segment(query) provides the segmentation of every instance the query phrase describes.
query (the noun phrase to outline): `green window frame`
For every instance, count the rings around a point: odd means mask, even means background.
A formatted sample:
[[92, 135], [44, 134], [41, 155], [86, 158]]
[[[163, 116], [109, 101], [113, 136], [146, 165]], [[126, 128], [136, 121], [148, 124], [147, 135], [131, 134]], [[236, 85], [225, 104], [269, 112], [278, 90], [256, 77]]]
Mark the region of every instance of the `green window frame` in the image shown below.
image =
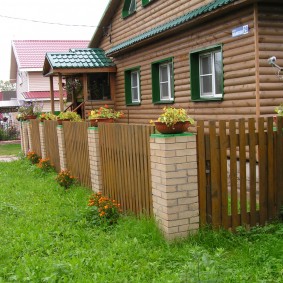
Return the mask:
[[151, 63], [152, 81], [152, 101], [154, 104], [173, 103], [174, 101], [174, 72], [173, 58], [174, 57], [168, 58], [158, 61]]
[[135, 13], [137, 5], [136, 4], [136, 0], [125, 0], [124, 3], [124, 5], [122, 11], [122, 17], [125, 18], [133, 14], [134, 13]]
[[140, 67], [135, 67], [133, 68], [127, 69], [124, 71], [125, 81], [125, 95], [126, 105], [140, 105], [141, 101], [141, 97], [140, 80]]
[[191, 101], [198, 101], [223, 100], [224, 93], [223, 72], [223, 54], [222, 45], [216, 45], [206, 48], [197, 50], [190, 53], [190, 65], [191, 87]]
[[154, 0], [142, 0], [142, 6], [146, 6], [152, 3]]

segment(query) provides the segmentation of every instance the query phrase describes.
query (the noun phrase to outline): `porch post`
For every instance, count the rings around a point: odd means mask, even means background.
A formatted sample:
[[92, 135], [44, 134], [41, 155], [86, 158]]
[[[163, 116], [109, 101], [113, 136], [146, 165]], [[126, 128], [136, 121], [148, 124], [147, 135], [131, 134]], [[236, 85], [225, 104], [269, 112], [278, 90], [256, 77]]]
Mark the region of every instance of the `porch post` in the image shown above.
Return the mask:
[[59, 87], [60, 103], [60, 112], [63, 112], [64, 111], [64, 107], [63, 94], [63, 90], [62, 79], [62, 75], [63, 74], [59, 73]]
[[[84, 73], [83, 76], [83, 95], [84, 101], [85, 103], [88, 99], [88, 91], [87, 78], [87, 74]], [[82, 111], [82, 118], [86, 119], [85, 106], [84, 104]]]
[[51, 105], [51, 112], [54, 114], [55, 109], [54, 104], [54, 87], [53, 80], [53, 76], [50, 76], [49, 79], [50, 85], [50, 89]]
[[116, 93], [115, 85], [116, 87], [115, 81], [115, 77], [116, 73], [111, 73], [109, 74], [110, 76], [110, 90], [111, 100], [114, 101], [115, 99], [115, 91]]

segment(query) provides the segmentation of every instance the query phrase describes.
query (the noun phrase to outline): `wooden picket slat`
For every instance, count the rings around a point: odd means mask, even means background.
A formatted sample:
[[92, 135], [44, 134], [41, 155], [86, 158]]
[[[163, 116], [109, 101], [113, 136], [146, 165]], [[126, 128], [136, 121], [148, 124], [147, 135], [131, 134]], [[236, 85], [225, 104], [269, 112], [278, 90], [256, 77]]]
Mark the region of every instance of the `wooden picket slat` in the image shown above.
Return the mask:
[[227, 229], [229, 228], [228, 219], [228, 192], [227, 171], [227, 154], [228, 142], [226, 132], [226, 122], [224, 121], [220, 121], [219, 126], [219, 131], [220, 155], [220, 159], [221, 187], [221, 199], [222, 207], [221, 205], [222, 223], [223, 227]]
[[256, 216], [256, 206], [257, 202], [256, 185], [256, 144], [255, 125], [255, 121], [252, 117], [248, 120], [249, 140], [249, 170], [250, 180], [249, 184], [250, 188], [249, 187], [250, 193], [250, 224], [251, 226], [255, 226], [257, 221]]
[[210, 122], [209, 126], [210, 136], [211, 159], [211, 192], [212, 200], [211, 198], [212, 204], [212, 225], [215, 227], [219, 227], [222, 220], [221, 219], [221, 200], [220, 179], [219, 154], [219, 141], [217, 144], [216, 127], [215, 122]]
[[263, 225], [266, 223], [267, 219], [267, 157], [266, 140], [266, 136], [264, 130], [264, 119], [259, 117], [258, 122], [258, 127], [259, 141], [258, 145], [259, 155], [259, 197], [260, 215], [260, 224]]
[[106, 124], [101, 123], [98, 125], [99, 131], [101, 158], [101, 162], [103, 185], [103, 194], [113, 197], [120, 203], [123, 211], [131, 211], [137, 214], [144, 213], [151, 215], [152, 211], [151, 173], [149, 143], [150, 134], [153, 133], [153, 127], [145, 125]]
[[246, 146], [245, 125], [245, 119], [240, 119], [239, 122], [239, 147], [240, 155], [239, 153], [240, 169], [240, 203], [241, 221], [241, 225], [243, 225], [247, 224], [247, 201], [246, 180]]
[[205, 146], [204, 124], [204, 122], [203, 121], [198, 121], [197, 126], [197, 150], [198, 156], [197, 154], [198, 164], [198, 173], [199, 195], [199, 199], [200, 221], [200, 225], [205, 225], [207, 222], [207, 212], [206, 210], [207, 206], [206, 181], [206, 167]]
[[273, 125], [273, 121], [272, 117], [269, 117], [267, 123], [267, 159], [268, 157], [267, 164], [268, 168], [267, 193], [268, 200], [267, 201], [267, 210], [268, 220], [270, 220], [274, 219], [276, 215], [275, 204], [275, 196], [274, 175], [274, 157], [273, 159], [274, 153], [274, 142]]
[[240, 224], [238, 220], [238, 204], [237, 183], [237, 159], [236, 155], [237, 147], [236, 123], [235, 120], [230, 120], [229, 124], [230, 142], [230, 175], [231, 195], [231, 207], [232, 225], [232, 229], [236, 228]]
[[277, 178], [276, 181], [277, 185], [276, 202], [276, 210], [277, 214], [279, 214], [283, 204], [283, 168], [282, 164], [283, 148], [283, 117], [277, 117], [277, 125], [276, 140], [277, 142], [276, 147], [276, 151], [275, 156], [278, 156], [276, 166], [277, 171], [276, 174]]

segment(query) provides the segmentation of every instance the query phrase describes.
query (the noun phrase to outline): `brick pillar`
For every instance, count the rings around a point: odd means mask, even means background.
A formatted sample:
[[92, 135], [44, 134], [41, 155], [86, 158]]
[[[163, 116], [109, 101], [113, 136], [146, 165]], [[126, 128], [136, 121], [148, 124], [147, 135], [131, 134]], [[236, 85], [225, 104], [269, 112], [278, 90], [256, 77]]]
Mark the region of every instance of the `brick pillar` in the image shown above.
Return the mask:
[[185, 134], [171, 135], [152, 134], [150, 140], [151, 167], [152, 181], [153, 212], [158, 223], [166, 238], [170, 240], [181, 237], [185, 237], [199, 228], [199, 208], [198, 193], [197, 170], [196, 136], [189, 133], [183, 133]]
[[45, 136], [44, 127], [44, 123], [42, 122], [40, 122], [39, 125], [40, 142], [41, 150], [41, 154], [43, 159], [47, 158], [46, 151]]
[[29, 143], [28, 130], [28, 126], [29, 122], [25, 121], [23, 122], [22, 123], [22, 137], [23, 151], [24, 155], [28, 155], [27, 154], [29, 150]]
[[91, 176], [92, 190], [95, 192], [102, 192], [102, 180], [101, 163], [101, 159], [99, 145], [99, 138], [98, 127], [89, 127], [88, 130], [88, 136], [89, 154], [90, 166]]
[[33, 144], [31, 132], [31, 124], [29, 121], [26, 123], [28, 136], [29, 146], [29, 151], [33, 151]]
[[63, 127], [62, 125], [58, 125], [57, 128], [58, 145], [59, 149], [60, 165], [61, 170], [66, 170], [67, 168], [66, 152], [65, 141]]

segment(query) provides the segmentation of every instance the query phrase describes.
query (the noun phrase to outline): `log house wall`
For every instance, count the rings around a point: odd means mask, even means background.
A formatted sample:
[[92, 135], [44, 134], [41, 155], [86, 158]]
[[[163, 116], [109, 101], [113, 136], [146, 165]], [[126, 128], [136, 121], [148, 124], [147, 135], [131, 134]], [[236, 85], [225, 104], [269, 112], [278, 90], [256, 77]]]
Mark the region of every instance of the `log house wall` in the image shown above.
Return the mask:
[[[274, 56], [277, 58], [276, 63], [283, 68], [283, 7], [282, 3], [277, 5], [265, 4], [259, 5], [258, 24], [259, 22], [259, 56], [260, 78], [260, 109], [262, 115], [267, 115], [273, 112], [274, 114], [274, 107], [283, 102], [283, 80], [277, 77], [277, 69], [271, 67], [267, 62], [267, 58]], [[280, 73], [283, 79], [283, 72]]]
[[[243, 9], [225, 14], [210, 22], [204, 22], [200, 25], [175, 34], [158, 42], [153, 42], [148, 45], [112, 59], [117, 64], [115, 108], [124, 111], [126, 115], [124, 122], [135, 123], [147, 123], [151, 119], [156, 119], [157, 115], [166, 104], [156, 105], [152, 104], [151, 75], [151, 63], [158, 60], [174, 56], [174, 78], [175, 100], [174, 106], [186, 108], [195, 119], [227, 119], [256, 116], [256, 51], [255, 31], [254, 27], [255, 19], [255, 3]], [[120, 18], [124, 0], [120, 5], [112, 20], [111, 44], [108, 37], [103, 37], [99, 47], [106, 50], [132, 37], [180, 15], [184, 14], [189, 6], [193, 9], [205, 3], [197, 1], [169, 1], [157, 1], [145, 8], [141, 8], [141, 1], [137, 1], [138, 6], [136, 14], [126, 19]], [[269, 57], [277, 54], [279, 59], [282, 48], [276, 52], [265, 52], [266, 48], [277, 49], [282, 41], [283, 25], [273, 20], [276, 29], [269, 27], [270, 19], [267, 21], [270, 13], [279, 13], [273, 16], [277, 19], [281, 17], [282, 11], [276, 5], [268, 4], [269, 9], [260, 3], [258, 10], [259, 34], [259, 53], [260, 57], [259, 86], [261, 102], [260, 114], [273, 114], [275, 106], [279, 104], [281, 86], [270, 67], [266, 62]], [[217, 44], [223, 44], [224, 86], [224, 100], [211, 102], [191, 102], [190, 97], [190, 72], [189, 53], [194, 50], [211, 46]], [[141, 106], [126, 106], [124, 90], [124, 70], [139, 65], [141, 72]], [[249, 28], [249, 33], [241, 36], [232, 38], [232, 29], [247, 24]], [[270, 99], [274, 95], [278, 97]]]

